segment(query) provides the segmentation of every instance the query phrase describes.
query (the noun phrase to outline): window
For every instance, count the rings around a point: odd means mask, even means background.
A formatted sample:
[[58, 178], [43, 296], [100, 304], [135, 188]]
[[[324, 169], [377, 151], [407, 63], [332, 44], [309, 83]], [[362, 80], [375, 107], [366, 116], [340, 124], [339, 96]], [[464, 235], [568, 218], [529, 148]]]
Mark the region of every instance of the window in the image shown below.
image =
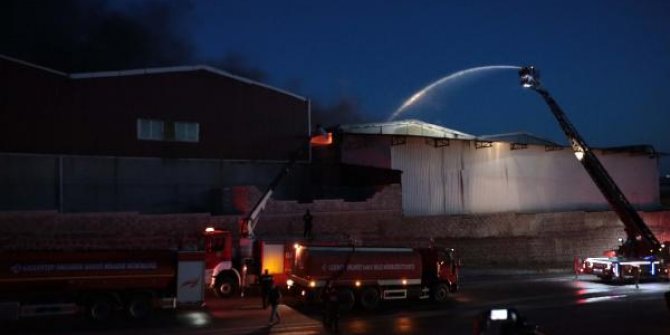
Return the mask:
[[225, 239], [222, 237], [213, 237], [210, 241], [210, 242], [207, 249], [208, 252], [216, 252], [223, 251], [225, 247]]
[[137, 119], [137, 137], [141, 140], [167, 141], [186, 142], [199, 142], [199, 123], [191, 122], [177, 122], [149, 119]]
[[182, 142], [199, 142], [199, 124], [192, 122], [174, 122], [174, 140]]
[[138, 139], [143, 140], [164, 140], [165, 137], [164, 132], [164, 122], [160, 120], [144, 119], [137, 119], [137, 135]]

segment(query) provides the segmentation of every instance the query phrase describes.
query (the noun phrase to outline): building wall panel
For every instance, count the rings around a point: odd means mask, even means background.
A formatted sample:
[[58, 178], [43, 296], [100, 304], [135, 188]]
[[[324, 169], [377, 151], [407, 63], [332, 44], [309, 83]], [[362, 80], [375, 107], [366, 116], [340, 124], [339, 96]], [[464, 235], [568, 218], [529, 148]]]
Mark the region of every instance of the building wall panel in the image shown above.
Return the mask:
[[[107, 212], [114, 211], [152, 213], [230, 212], [234, 207], [230, 202], [235, 200], [226, 198], [226, 190], [232, 187], [252, 185], [264, 190], [284, 165], [281, 163], [263, 163], [201, 159], [172, 159], [125, 157], [66, 156], [0, 153], [0, 207], [0, 211], [33, 210], [58, 210], [62, 208], [63, 212]], [[299, 164], [292, 169], [293, 173], [280, 184], [275, 193], [276, 198], [288, 197], [295, 198], [301, 190], [302, 176], [307, 174], [305, 165]]]
[[[300, 149], [307, 149], [307, 139], [309, 132], [309, 103], [306, 99], [257, 84], [201, 69], [185, 71], [165, 71], [158, 73], [127, 75], [76, 75], [58, 74], [0, 57], [0, 83], [3, 88], [0, 99], [0, 152], [109, 156], [130, 156], [176, 158], [204, 158], [254, 160], [288, 160], [290, 155]], [[197, 122], [200, 127], [200, 138], [198, 143], [177, 142], [172, 140], [158, 141], [137, 140], [137, 122], [139, 118], [162, 120], [168, 122]], [[308, 158], [307, 150], [303, 150], [302, 160]]]
[[[608, 208], [608, 204], [589, 176], [570, 150], [546, 151], [544, 146], [529, 145], [526, 149], [511, 150], [510, 143], [495, 142], [491, 147], [478, 148], [473, 141], [452, 140], [449, 146], [437, 147], [429, 145], [421, 138], [408, 138], [406, 145], [391, 146], [392, 168], [402, 170], [403, 200], [403, 212], [410, 216], [427, 215], [472, 214], [507, 212], [532, 212], [582, 210], [603, 210]], [[659, 193], [657, 159], [646, 155], [633, 155], [626, 153], [606, 154], [596, 151], [598, 157], [631, 202], [639, 208], [657, 208], [659, 204]]]

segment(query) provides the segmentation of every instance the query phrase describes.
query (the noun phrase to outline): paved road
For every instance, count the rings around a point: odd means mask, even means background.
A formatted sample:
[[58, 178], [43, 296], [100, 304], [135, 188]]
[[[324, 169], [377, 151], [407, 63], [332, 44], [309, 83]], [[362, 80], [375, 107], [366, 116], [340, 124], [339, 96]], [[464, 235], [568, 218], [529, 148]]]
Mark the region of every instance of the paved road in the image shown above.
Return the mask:
[[[425, 302], [407, 302], [387, 304], [380, 310], [374, 313], [355, 311], [343, 317], [340, 328], [342, 334], [471, 334], [473, 319], [485, 309], [500, 307], [515, 308], [532, 323], [540, 325], [542, 332], [549, 334], [670, 334], [670, 311], [666, 308], [663, 293], [670, 290], [669, 283], [642, 283], [639, 289], [631, 285], [614, 285], [601, 283], [593, 278], [576, 280], [570, 275], [557, 274], [553, 275], [515, 275], [465, 276], [461, 292], [454, 295], [451, 302], [443, 306], [438, 306]], [[103, 325], [93, 325], [66, 318], [53, 319], [46, 322], [33, 320], [12, 324], [4, 329], [11, 333], [146, 334], [328, 334], [320, 322], [320, 312], [313, 307], [290, 304], [281, 306], [282, 322], [272, 327], [267, 325], [270, 310], [261, 310], [258, 298], [249, 297], [224, 301], [208, 299], [209, 311], [184, 311], [174, 314], [159, 314], [149, 322], [129, 323], [121, 320]]]

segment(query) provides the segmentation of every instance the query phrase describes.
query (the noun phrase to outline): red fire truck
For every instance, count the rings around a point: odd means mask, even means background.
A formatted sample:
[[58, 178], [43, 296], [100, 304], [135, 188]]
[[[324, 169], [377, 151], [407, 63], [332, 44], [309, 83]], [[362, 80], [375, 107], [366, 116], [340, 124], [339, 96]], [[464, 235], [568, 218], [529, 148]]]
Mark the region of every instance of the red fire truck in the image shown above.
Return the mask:
[[238, 245], [234, 247], [232, 235], [229, 231], [208, 228], [205, 235], [209, 238], [207, 248], [213, 252], [206, 254], [206, 271], [205, 278], [209, 283], [209, 287], [216, 296], [223, 298], [230, 297], [237, 293], [243, 294], [245, 290], [257, 284], [263, 270], [267, 269], [274, 278], [275, 282], [284, 282], [286, 278], [286, 272], [292, 253], [288, 243], [281, 241], [273, 241], [259, 240], [241, 237]]
[[0, 319], [16, 319], [29, 316], [56, 315], [83, 313], [96, 320], [105, 320], [118, 311], [125, 311], [129, 317], [140, 319], [149, 316], [154, 308], [175, 308], [183, 306], [200, 306], [203, 300], [203, 281], [205, 253], [201, 251], [141, 251], [0, 251]]
[[449, 294], [457, 291], [459, 286], [459, 261], [455, 256], [453, 249], [376, 247], [296, 245], [294, 262], [287, 284], [292, 291], [309, 300], [318, 299], [323, 288], [330, 284], [336, 288], [346, 304], [343, 308], [350, 309], [356, 302], [365, 309], [372, 310], [378, 307], [382, 300], [419, 299], [431, 299], [439, 304], [447, 301]]

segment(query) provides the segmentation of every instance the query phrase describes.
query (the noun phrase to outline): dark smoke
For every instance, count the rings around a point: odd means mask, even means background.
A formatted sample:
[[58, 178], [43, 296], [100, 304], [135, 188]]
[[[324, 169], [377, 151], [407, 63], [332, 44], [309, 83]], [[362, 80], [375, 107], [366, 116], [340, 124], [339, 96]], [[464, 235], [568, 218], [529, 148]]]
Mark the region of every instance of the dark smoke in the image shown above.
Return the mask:
[[[195, 59], [193, 46], [190, 41], [191, 31], [186, 19], [194, 4], [187, 1], [150, 1], [122, 2], [126, 7], [112, 7], [120, 3], [103, 0], [61, 0], [57, 1], [19, 0], [0, 0], [0, 53], [9, 56], [69, 73], [182, 65], [207, 64], [240, 76], [263, 82], [269, 79], [268, 73], [249, 63], [246, 57], [238, 53], [230, 53], [218, 59]], [[313, 122], [324, 125], [361, 122], [360, 104], [356, 97], [345, 96], [332, 103], [312, 102]]]
[[236, 75], [254, 80], [262, 83], [268, 79], [267, 73], [261, 69], [250, 64], [244, 56], [238, 53], [232, 52], [217, 60], [206, 60], [205, 63], [213, 67], [221, 69]]
[[365, 121], [361, 114], [360, 104], [358, 98], [351, 96], [343, 96], [333, 103], [325, 105], [316, 101], [312, 102], [312, 124], [319, 124], [328, 127], [340, 124], [357, 123]]
[[94, 71], [162, 66], [183, 64], [190, 61], [192, 54], [192, 47], [179, 30], [184, 27], [179, 21], [182, 14], [190, 9], [190, 4], [186, 2], [161, 2], [155, 1], [139, 2], [123, 11], [111, 8], [108, 2], [100, 0], [66, 0], [56, 1], [11, 0], [0, 2], [0, 53], [45, 66], [68, 72]]

